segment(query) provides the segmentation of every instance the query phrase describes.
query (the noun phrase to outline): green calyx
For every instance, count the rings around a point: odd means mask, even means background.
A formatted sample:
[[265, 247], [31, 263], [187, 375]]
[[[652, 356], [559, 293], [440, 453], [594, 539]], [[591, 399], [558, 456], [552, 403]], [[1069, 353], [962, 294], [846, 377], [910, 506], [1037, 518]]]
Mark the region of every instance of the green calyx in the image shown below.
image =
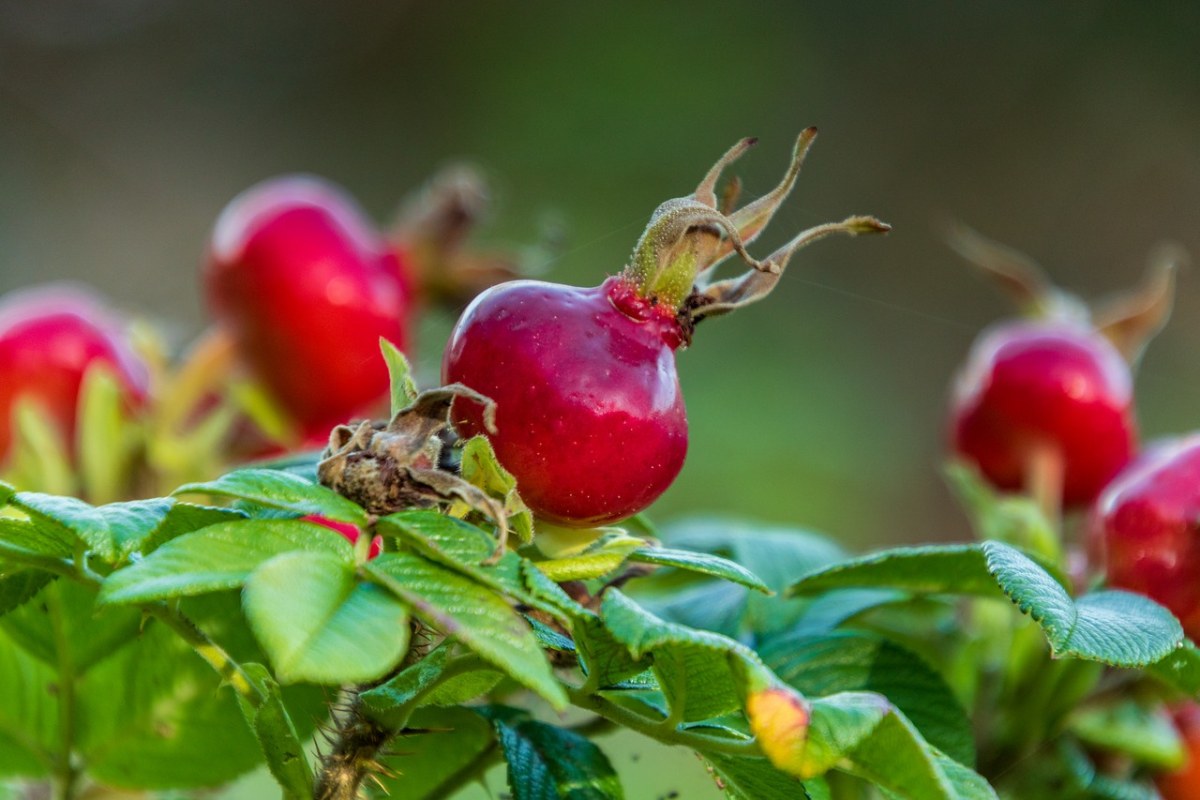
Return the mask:
[[[810, 127], [799, 134], [789, 166], [781, 182], [770, 192], [734, 211], [739, 190], [736, 178], [718, 197], [716, 186], [723, 170], [757, 142], [754, 138], [743, 139], [727, 151], [714, 165], [691, 195], [666, 201], [656, 209], [640, 239], [623, 274], [641, 296], [679, 311], [695, 306], [690, 315], [695, 319], [714, 313], [722, 313], [761, 298], [772, 290], [792, 254], [802, 246], [831, 233], [885, 232], [890, 227], [872, 217], [854, 217], [805, 231], [763, 261], [753, 258], [745, 248], [763, 231], [792, 189], [806, 155], [818, 131]], [[713, 283], [706, 280], [719, 264], [736, 253], [752, 270], [738, 279]]]

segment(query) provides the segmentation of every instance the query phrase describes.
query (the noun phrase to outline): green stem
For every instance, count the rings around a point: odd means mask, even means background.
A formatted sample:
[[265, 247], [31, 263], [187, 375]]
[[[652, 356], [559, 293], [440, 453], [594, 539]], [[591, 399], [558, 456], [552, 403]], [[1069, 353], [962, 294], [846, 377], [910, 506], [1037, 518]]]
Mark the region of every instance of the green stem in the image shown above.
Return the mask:
[[58, 690], [60, 729], [60, 747], [55, 766], [56, 778], [54, 785], [54, 800], [74, 800], [78, 771], [73, 762], [75, 740], [76, 706], [76, 674], [68, 637], [64, 626], [61, 597], [55, 586], [52, 591], [47, 594], [47, 598], [53, 637], [58, 658]]

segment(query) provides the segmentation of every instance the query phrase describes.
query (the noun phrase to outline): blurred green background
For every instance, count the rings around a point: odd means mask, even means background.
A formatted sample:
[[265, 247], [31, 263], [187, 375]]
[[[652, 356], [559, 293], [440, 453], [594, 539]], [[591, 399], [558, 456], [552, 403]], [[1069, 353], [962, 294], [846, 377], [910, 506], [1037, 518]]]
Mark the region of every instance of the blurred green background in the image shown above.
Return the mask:
[[[86, 280], [128, 308], [161, 320], [182, 343], [205, 324], [195, 280], [209, 228], [224, 203], [249, 184], [280, 172], [312, 171], [344, 184], [380, 220], [439, 166], [463, 157], [483, 166], [494, 186], [495, 212], [481, 240], [512, 248], [535, 242], [549, 221], [561, 222], [567, 235], [562, 255], [541, 265], [551, 279], [591, 285], [621, 268], [649, 213], [664, 199], [688, 193], [715, 158], [740, 136], [758, 135], [761, 144], [737, 166], [750, 197], [768, 190], [784, 169], [795, 133], [813, 123], [822, 131], [793, 196], [755, 250], [762, 255], [803, 227], [855, 213], [874, 213], [896, 226], [887, 239], [831, 240], [800, 254], [774, 297], [750, 310], [701, 326], [694, 347], [678, 359], [692, 423], [691, 453], [681, 477], [653, 511], [658, 518], [709, 510], [814, 528], [858, 546], [968, 535], [939, 475], [946, 386], [978, 329], [1009, 310], [940, 240], [937, 223], [955, 218], [1037, 257], [1060, 283], [1093, 298], [1137, 282], [1153, 245], [1171, 239], [1200, 254], [1200, 4], [1053, 4], [992, 0], [970, 3], [715, 2], [323, 3], [148, 0], [0, 0], [0, 291], [50, 279]], [[1150, 437], [1200, 427], [1200, 280], [1184, 274], [1174, 320], [1143, 360], [1138, 379], [1142, 426]], [[419, 360], [432, 377], [451, 319], [430, 319], [424, 324]], [[630, 787], [632, 798], [656, 798], [670, 789], [673, 768], [654, 764], [663, 786]]]

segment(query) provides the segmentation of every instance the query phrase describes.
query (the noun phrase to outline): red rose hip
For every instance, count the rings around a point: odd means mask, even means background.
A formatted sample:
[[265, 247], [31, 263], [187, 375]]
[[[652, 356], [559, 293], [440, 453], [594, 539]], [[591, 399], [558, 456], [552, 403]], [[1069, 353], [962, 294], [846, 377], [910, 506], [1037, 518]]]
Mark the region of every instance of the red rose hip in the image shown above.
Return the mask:
[[131, 407], [145, 400], [149, 373], [122, 334], [120, 322], [95, 298], [86, 292], [72, 287], [49, 286], [9, 294], [0, 303], [0, 460], [6, 457], [12, 442], [12, 419], [15, 405], [22, 397], [32, 400], [62, 432], [65, 444], [73, 446], [80, 390], [87, 371], [98, 364], [110, 368], [123, 388]]
[[[673, 311], [641, 301], [628, 283], [614, 277], [597, 288], [581, 289], [534, 281], [514, 281], [486, 291], [469, 306], [456, 327], [444, 356], [444, 380], [466, 384], [497, 402], [497, 434], [491, 438], [499, 459], [518, 479], [522, 498], [545, 519], [574, 525], [599, 525], [627, 517], [645, 508], [671, 484], [682, 467], [687, 447], [687, 419], [673, 355], [683, 338]], [[466, 436], [486, 431], [478, 404], [455, 404], [455, 422]]]
[[[790, 169], [776, 190], [727, 216], [718, 210], [715, 186], [722, 168], [744, 152], [753, 141], [743, 140], [713, 167], [692, 196], [666, 202], [655, 212], [624, 271], [595, 288], [577, 288], [536, 281], [517, 281], [496, 286], [477, 297], [456, 325], [443, 359], [443, 380], [468, 386], [496, 402], [495, 431], [488, 433], [479, 405], [455, 402], [452, 419], [463, 435], [488, 434], [500, 462], [516, 477], [521, 497], [538, 516], [561, 525], [588, 527], [614, 522], [643, 510], [666, 490], [682, 468], [687, 448], [687, 419], [675, 363], [675, 351], [688, 342], [696, 321], [759, 300], [772, 289], [791, 255], [805, 244], [829, 234], [883, 231], [888, 227], [871, 218], [855, 218], [805, 231], [762, 263], [750, 257], [744, 248], [765, 226], [791, 188], [815, 131], [809, 128], [798, 140]], [[737, 252], [754, 269], [739, 278], [709, 282], [714, 265]]]
[[1135, 425], [1132, 412], [1132, 380], [1128, 364], [1106, 338], [1081, 324], [1052, 321], [1002, 323], [984, 332], [974, 345], [954, 388], [950, 412], [952, 447], [961, 456], [976, 465], [993, 486], [1006, 490], [1026, 489], [1033, 460], [1049, 452], [1062, 461], [1062, 505], [1069, 507], [1089, 503], [1129, 459], [1135, 443]]
[[391, 249], [354, 201], [338, 187], [313, 177], [291, 176], [264, 181], [239, 195], [222, 211], [212, 235], [204, 285], [211, 310], [233, 335], [241, 358], [307, 436], [323, 433], [349, 418], [370, 413], [387, 394], [388, 374], [377, 343], [382, 336], [403, 350], [407, 343], [409, 297], [399, 253]]
[[1144, 594], [1162, 604], [1178, 617], [1191, 638], [1200, 640], [1200, 527], [1200, 434], [1192, 434], [1173, 443], [1159, 445], [1121, 472], [1102, 493], [1089, 520], [1089, 535], [1103, 553], [1107, 579], [1110, 586]]

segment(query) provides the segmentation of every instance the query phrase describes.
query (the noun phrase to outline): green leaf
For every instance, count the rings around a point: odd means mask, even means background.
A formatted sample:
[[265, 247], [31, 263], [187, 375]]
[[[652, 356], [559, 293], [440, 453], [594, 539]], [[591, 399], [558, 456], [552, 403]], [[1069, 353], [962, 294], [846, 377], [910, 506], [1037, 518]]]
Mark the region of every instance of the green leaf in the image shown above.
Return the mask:
[[447, 635], [455, 638], [523, 685], [535, 691], [557, 708], [566, 706], [566, 696], [528, 625], [512, 607], [493, 591], [461, 575], [413, 554], [383, 554], [362, 567], [365, 572], [407, 604], [418, 617]]
[[423, 510], [408, 510], [380, 518], [376, 524], [377, 531], [386, 536], [392, 536], [410, 545], [429, 558], [443, 565], [475, 577], [482, 573], [476, 567], [493, 554], [496, 546], [495, 538], [478, 527], [464, 521], [435, 511]]
[[[847, 557], [841, 546], [827, 538], [808, 531], [741, 520], [715, 518], [706, 516], [682, 520], [667, 527], [663, 534], [664, 543], [672, 547], [724, 556], [745, 567], [775, 593], [780, 593], [798, 576], [837, 562]], [[789, 629], [804, 606], [802, 602], [742, 592], [739, 604], [735, 606], [736, 596], [724, 588], [716, 602], [708, 604], [709, 597], [697, 597], [694, 605], [688, 607], [672, 602], [676, 588], [666, 587], [659, 597], [653, 599], [654, 610], [669, 613], [671, 620], [736, 636], [747, 630], [761, 635]], [[658, 582], [657, 575], [653, 580], [637, 582], [643, 585]], [[640, 586], [636, 586], [637, 597], [645, 597]]]
[[1179, 691], [1194, 698], [1200, 695], [1200, 650], [1189, 640], [1185, 640], [1184, 644], [1147, 668], [1147, 673], [1173, 687]]
[[586, 738], [560, 728], [530, 719], [525, 713], [506, 707], [488, 706], [475, 710], [492, 722], [508, 765], [508, 786], [515, 800], [621, 800], [624, 796], [619, 780], [610, 762], [600, 749]]
[[170, 630], [151, 620], [140, 637], [91, 669], [79, 684], [77, 737], [79, 753], [92, 778], [110, 786], [144, 789], [163, 789], [222, 785], [261, 763], [264, 757], [241, 713], [232, 691], [221, 685], [219, 676]]
[[302, 516], [320, 516], [331, 520], [364, 526], [368, 523], [366, 512], [359, 506], [325, 487], [288, 472], [256, 468], [236, 470], [210, 482], [188, 484], [177, 489], [174, 495], [199, 494], [234, 498], [269, 508], [281, 509]]
[[915, 594], [963, 594], [989, 597], [1006, 596], [1041, 627], [1055, 656], [1068, 656], [1124, 667], [1141, 667], [1163, 658], [1177, 648], [1184, 636], [1179, 623], [1167, 610], [1145, 597], [1121, 591], [1096, 592], [1073, 600], [1060, 583], [1036, 562], [1013, 547], [995, 541], [980, 544], [898, 548], [840, 564], [806, 576], [792, 587], [793, 594], [851, 587], [882, 587], [902, 589]]
[[391, 797], [407, 800], [443, 800], [460, 787], [456, 781], [465, 771], [469, 771], [497, 747], [492, 725], [470, 709], [460, 708], [423, 708], [416, 711], [410, 721], [410, 727], [415, 731], [397, 739], [394, 747], [395, 755], [385, 757], [384, 764], [395, 777], [381, 776]]
[[759, 650], [764, 662], [783, 680], [807, 697], [817, 697], [852, 691], [870, 691], [885, 696], [913, 722], [927, 740], [956, 760], [970, 766], [976, 757], [970, 719], [943, 678], [912, 652], [874, 635], [854, 632], [840, 632], [821, 636], [791, 636], [777, 639]]
[[135, 639], [140, 630], [142, 619], [140, 611], [126, 608], [97, 608], [96, 591], [73, 581], [61, 580], [48, 585], [29, 602], [0, 619], [0, 624], [11, 639], [31, 654], [57, 670], [67, 660], [76, 674], [82, 674]]
[[72, 555], [77, 543], [82, 544], [71, 532], [56, 524], [46, 524], [38, 525], [28, 520], [0, 516], [0, 558], [6, 557], [17, 563], [25, 563], [30, 560], [34, 562], [44, 558], [61, 559]]
[[802, 775], [822, 773], [835, 766], [864, 778], [880, 787], [901, 797], [961, 799], [996, 798], [995, 792], [970, 769], [933, 751], [905, 716], [879, 695], [860, 693], [842, 693], [812, 701], [808, 741], [803, 743], [799, 761]]
[[36, 595], [40, 590], [57, 577], [51, 573], [35, 569], [16, 569], [11, 571], [4, 571], [0, 576], [0, 616], [7, 614], [25, 603]]
[[55, 767], [52, 755], [58, 746], [60, 717], [59, 698], [54, 690], [56, 674], [49, 666], [31, 656], [0, 632], [0, 717], [0, 778], [19, 776], [31, 778], [49, 774]]
[[612, 589], [605, 593], [600, 614], [610, 634], [625, 646], [634, 660], [652, 654], [654, 671], [674, 717], [683, 722], [700, 721], [736, 711], [741, 708], [744, 682], [742, 670], [736, 670], [730, 662], [735, 661], [752, 671], [765, 671], [758, 656], [750, 649], [724, 636], [663, 621], [646, 611], [618, 590]]
[[397, 412], [407, 407], [416, 399], [418, 392], [416, 384], [412, 377], [411, 367], [405, 355], [391, 342], [384, 337], [380, 337], [379, 342], [380, 348], [388, 369], [390, 381], [390, 415], [394, 417]]
[[765, 583], [751, 572], [737, 563], [711, 554], [663, 548], [651, 548], [643, 547], [630, 554], [628, 561], [671, 567], [719, 578], [742, 585], [768, 595], [773, 593]]
[[1068, 720], [1067, 727], [1084, 743], [1112, 752], [1124, 754], [1140, 763], [1163, 769], [1174, 769], [1182, 766], [1185, 759], [1185, 750], [1179, 732], [1166, 712], [1161, 709], [1148, 709], [1130, 699], [1112, 704], [1080, 708]]
[[56, 527], [61, 538], [76, 537], [81, 540], [102, 559], [111, 563], [124, 558], [159, 526], [169, 511], [173, 501], [164, 498], [117, 503], [96, 507], [72, 497], [63, 497], [31, 492], [19, 492], [11, 499], [11, 505], [25, 512], [36, 525]]
[[543, 523], [539, 525], [535, 547], [542, 557], [536, 561], [538, 568], [553, 581], [587, 580], [604, 577], [616, 571], [632, 552], [641, 548], [647, 543], [643, 540], [629, 535], [622, 528], [578, 529], [563, 528]]
[[710, 764], [715, 777], [719, 779], [726, 797], [732, 800], [763, 800], [767, 798], [795, 798], [799, 800], [812, 800], [813, 796], [809, 791], [809, 784], [824, 783], [817, 777], [802, 784], [800, 780], [774, 767], [769, 760], [762, 758], [745, 758], [716, 753], [704, 754], [704, 760]]
[[310, 800], [314, 794], [313, 774], [296, 730], [284, 704], [279, 686], [261, 664], [243, 664], [243, 669], [263, 697], [262, 703], [256, 708], [239, 695], [238, 700], [243, 716], [258, 741], [272, 775], [283, 789], [285, 800]]
[[138, 545], [137, 550], [144, 554], [149, 554], [165, 543], [185, 534], [223, 522], [233, 522], [249, 518], [246, 513], [234, 509], [199, 505], [176, 500], [157, 528]]
[[270, 659], [281, 683], [309, 682], [335, 685], [366, 682], [379, 678], [398, 663], [408, 649], [410, 631], [408, 613], [403, 603], [376, 585], [357, 583], [352, 563], [329, 553], [291, 552], [278, 555], [258, 567], [246, 581], [242, 599], [247, 619]]
[[391, 728], [399, 729], [405, 727], [413, 710], [422, 705], [458, 705], [476, 698], [490, 690], [502, 678], [502, 674], [482, 663], [474, 656], [454, 656], [456, 647], [445, 641], [423, 658], [380, 685], [360, 693], [359, 697], [366, 712], [375, 720]]
[[477, 435], [468, 440], [463, 446], [460, 469], [464, 479], [502, 502], [511, 528], [521, 542], [526, 543], [532, 541], [534, 533], [532, 513], [518, 495], [515, 477], [501, 465], [490, 442], [485, 436]]
[[142, 603], [240, 587], [259, 565], [276, 555], [295, 550], [333, 555], [349, 564], [353, 564], [353, 548], [345, 538], [325, 526], [301, 520], [260, 520], [249, 519], [216, 524], [171, 540], [139, 562], [112, 573], [105, 581], [100, 597], [102, 603]]

